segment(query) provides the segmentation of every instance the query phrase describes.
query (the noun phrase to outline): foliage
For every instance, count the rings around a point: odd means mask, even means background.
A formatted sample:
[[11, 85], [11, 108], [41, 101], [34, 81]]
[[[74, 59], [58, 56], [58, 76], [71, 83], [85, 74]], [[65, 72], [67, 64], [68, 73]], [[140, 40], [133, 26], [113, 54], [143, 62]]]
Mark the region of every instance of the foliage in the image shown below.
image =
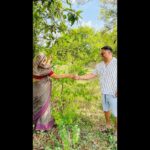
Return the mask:
[[51, 46], [57, 38], [59, 34], [64, 32], [67, 30], [67, 23], [69, 23], [68, 25], [73, 25], [75, 21], [76, 21], [79, 19], [81, 11], [76, 11], [71, 8], [71, 4], [70, 0], [64, 0], [66, 1], [58, 0], [33, 0], [33, 49], [35, 54], [39, 49], [44, 44], [46, 43], [45, 47], [47, 47], [47, 48]]
[[100, 8], [100, 19], [102, 19], [105, 23], [105, 28], [108, 30], [110, 30], [117, 26], [117, 0], [100, 0], [101, 7]]

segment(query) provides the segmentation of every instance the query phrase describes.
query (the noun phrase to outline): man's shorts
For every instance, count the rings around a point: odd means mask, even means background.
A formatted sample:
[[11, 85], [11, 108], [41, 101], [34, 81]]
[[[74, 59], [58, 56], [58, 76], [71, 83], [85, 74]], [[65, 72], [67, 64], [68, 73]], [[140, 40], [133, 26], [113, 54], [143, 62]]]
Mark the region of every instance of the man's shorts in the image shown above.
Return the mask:
[[112, 111], [112, 113], [116, 118], [117, 116], [117, 97], [112, 95], [104, 94], [102, 94], [102, 101], [103, 111], [105, 112]]

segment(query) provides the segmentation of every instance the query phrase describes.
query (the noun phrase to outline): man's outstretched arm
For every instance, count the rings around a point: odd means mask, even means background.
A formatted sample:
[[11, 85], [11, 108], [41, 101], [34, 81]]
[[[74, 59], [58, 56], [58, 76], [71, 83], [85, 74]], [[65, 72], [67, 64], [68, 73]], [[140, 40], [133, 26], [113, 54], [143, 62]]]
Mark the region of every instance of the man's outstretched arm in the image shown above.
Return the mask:
[[91, 73], [89, 74], [88, 74], [80, 76], [75, 76], [74, 79], [79, 80], [88, 80], [96, 77], [98, 76], [92, 73]]

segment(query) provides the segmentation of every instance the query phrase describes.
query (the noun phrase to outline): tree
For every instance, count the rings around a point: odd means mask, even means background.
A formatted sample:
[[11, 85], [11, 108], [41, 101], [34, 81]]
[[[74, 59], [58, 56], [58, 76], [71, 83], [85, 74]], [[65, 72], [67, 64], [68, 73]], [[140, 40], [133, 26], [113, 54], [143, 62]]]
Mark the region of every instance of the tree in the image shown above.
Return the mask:
[[73, 73], [73, 72], [76, 73], [80, 72], [82, 70], [86, 70], [84, 69], [87, 65], [91, 64], [94, 64], [100, 61], [99, 53], [99, 49], [105, 45], [110, 45], [114, 49], [115, 55], [116, 53], [116, 49], [117, 47], [115, 39], [116, 37], [116, 31], [114, 28], [113, 32], [107, 32], [104, 35], [102, 31], [96, 31], [92, 28], [88, 27], [84, 26], [86, 27], [81, 27], [73, 29], [72, 29], [66, 33], [63, 34], [60, 38], [56, 40], [55, 45], [53, 45], [49, 52], [53, 57], [53, 59], [56, 64], [60, 64], [62, 65], [67, 64], [69, 67], [69, 63], [71, 65], [70, 72]]
[[77, 21], [79, 19], [81, 11], [76, 11], [71, 8], [71, 4], [70, 0], [63, 0], [65, 1], [59, 0], [33, 0], [33, 52], [35, 53], [43, 46], [49, 48], [54, 43], [57, 38], [59, 34], [64, 32], [67, 30], [67, 26], [71, 25], [72, 26], [76, 20]]
[[100, 0], [101, 7], [100, 10], [100, 19], [102, 19], [105, 23], [105, 29], [106, 27], [109, 31], [110, 30], [117, 26], [117, 0]]
[[113, 40], [109, 43], [111, 43], [110, 47], [111, 45], [114, 49], [114, 52], [116, 56], [117, 54], [117, 0], [100, 0], [101, 5], [100, 12], [101, 12], [100, 15], [100, 20], [101, 18], [104, 22], [104, 28], [102, 30], [103, 35], [105, 36], [104, 34], [107, 32], [109, 32], [111, 36], [110, 39]]

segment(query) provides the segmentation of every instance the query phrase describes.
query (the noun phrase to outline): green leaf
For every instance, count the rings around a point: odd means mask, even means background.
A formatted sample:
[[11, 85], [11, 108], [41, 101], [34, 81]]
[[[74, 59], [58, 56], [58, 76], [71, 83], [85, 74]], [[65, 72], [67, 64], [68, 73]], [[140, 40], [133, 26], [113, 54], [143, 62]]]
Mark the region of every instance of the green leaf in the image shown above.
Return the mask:
[[67, 3], [67, 5], [68, 3], [71, 8], [71, 4], [70, 0], [66, 0]]
[[75, 13], [78, 15], [78, 16], [84, 11], [80, 10]]
[[63, 15], [63, 18], [66, 19], [66, 15]]

